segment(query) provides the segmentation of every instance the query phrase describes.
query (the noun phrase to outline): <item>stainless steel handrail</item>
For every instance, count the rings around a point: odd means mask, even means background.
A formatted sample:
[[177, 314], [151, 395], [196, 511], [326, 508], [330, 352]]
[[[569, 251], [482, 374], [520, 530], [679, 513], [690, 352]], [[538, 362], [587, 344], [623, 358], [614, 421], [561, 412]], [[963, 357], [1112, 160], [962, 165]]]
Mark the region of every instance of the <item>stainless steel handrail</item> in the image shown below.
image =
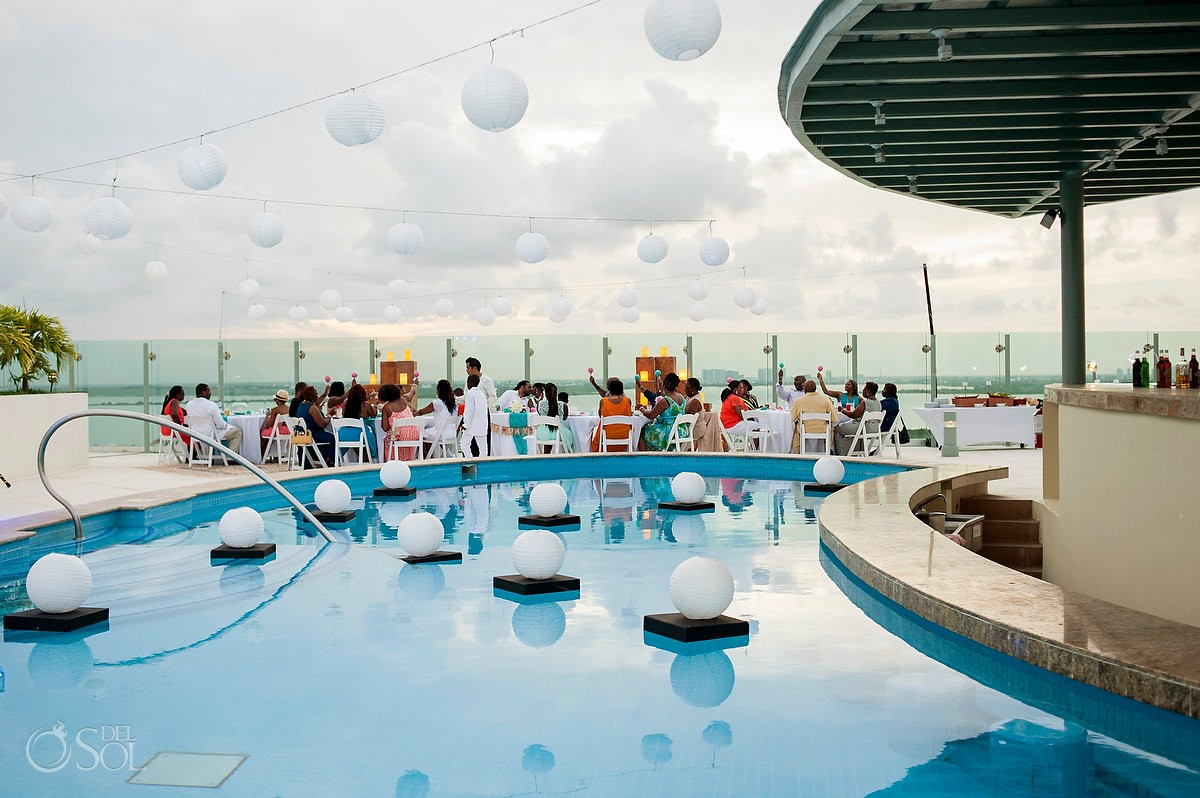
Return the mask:
[[50, 485], [45, 469], [45, 452], [50, 439], [57, 430], [71, 421], [84, 417], [99, 416], [132, 419], [159, 426], [167, 427], [198, 440], [205, 444], [213, 447], [249, 470], [263, 482], [273, 489], [304, 516], [327, 541], [349, 543], [348, 539], [339, 541], [307, 508], [275, 480], [247, 459], [217, 441], [186, 426], [177, 423], [166, 416], [155, 416], [123, 410], [91, 409], [72, 413], [62, 417], [51, 425], [43, 436], [37, 452], [37, 470], [42, 483], [49, 494], [66, 508], [72, 519], [75, 530], [75, 541], [83, 540], [82, 520], [73, 505]]

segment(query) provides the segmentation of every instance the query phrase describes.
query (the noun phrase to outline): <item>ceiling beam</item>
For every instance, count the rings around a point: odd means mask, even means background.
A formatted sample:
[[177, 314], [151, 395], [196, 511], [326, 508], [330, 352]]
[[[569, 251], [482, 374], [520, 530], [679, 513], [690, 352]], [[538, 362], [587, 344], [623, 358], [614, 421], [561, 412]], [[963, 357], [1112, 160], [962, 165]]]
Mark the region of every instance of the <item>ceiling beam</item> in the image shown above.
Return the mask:
[[[809, 130], [805, 131], [814, 144], [823, 148], [842, 146], [867, 146], [871, 144], [928, 146], [933, 145], [967, 143], [978, 145], [977, 149], [994, 149], [986, 145], [999, 145], [995, 149], [1008, 150], [1008, 145], [1018, 142], [1044, 142], [1053, 149], [1088, 142], [1114, 142], [1142, 136], [1145, 125], [1129, 125], [1088, 128], [1057, 128], [958, 130], [923, 130], [909, 131], [880, 127], [864, 132], [819, 134]], [[1181, 128], [1170, 128], [1167, 135], [1183, 144], [1200, 143], [1200, 130]]]
[[1195, 78], [1183, 76], [1169, 76], [1150, 80], [1143, 78], [1066, 78], [1046, 80], [1005, 80], [958, 83], [835, 86], [811, 87], [804, 92], [803, 105], [866, 103], [874, 99], [882, 99], [888, 103], [921, 102], [988, 102], [1007, 99], [1045, 99], [1095, 97], [1144, 97], [1148, 95], [1195, 95], [1200, 84]]
[[1062, 58], [1030, 58], [1007, 60], [972, 60], [956, 58], [946, 62], [935, 61], [937, 43], [931, 40], [929, 56], [925, 61], [889, 64], [882, 70], [880, 64], [863, 64], [822, 66], [808, 82], [809, 87], [838, 86], [849, 84], [867, 84], [891, 86], [899, 84], [927, 84], [931, 82], [970, 82], [1000, 80], [1062, 79], [1085, 75], [1090, 79], [1135, 77], [1159, 79], [1164, 76], [1200, 75], [1200, 58], [1194, 55]]
[[[1080, 34], [986, 37], [961, 37], [952, 35], [950, 40], [954, 50], [954, 59], [1021, 58], [1046, 58], [1076, 56], [1146, 55], [1200, 52], [1200, 37], [1194, 33], [1176, 32], [1148, 32], [1143, 30], [1136, 33], [1099, 33], [1091, 32]], [[843, 40], [823, 62], [828, 65], [887, 62], [928, 61], [936, 54], [936, 40], [929, 37], [907, 40]]]
[[1124, 28], [1146, 28], [1200, 26], [1200, 3], [1112, 6], [1090, 5], [1043, 7], [920, 10], [916, 11], [872, 11], [850, 29], [854, 34], [904, 34], [929, 36], [929, 30], [937, 28], [949, 28], [958, 33], [971, 32], [991, 32], [1105, 30]]
[[860, 113], [857, 118], [825, 121], [803, 120], [803, 130], [810, 136], [829, 134], [866, 133], [885, 135], [897, 132], [970, 130], [983, 131], [993, 130], [1082, 129], [1110, 128], [1119, 124], [1127, 132], [1132, 129], [1158, 127], [1162, 122], [1151, 112], [1108, 112], [1104, 114], [1059, 114], [976, 116], [972, 115], [913, 118], [889, 115], [885, 126], [875, 125], [872, 116]]
[[[973, 117], [987, 117], [1015, 115], [1102, 114], [1113, 112], [1143, 112], [1157, 115], [1166, 110], [1191, 109], [1195, 94], [1180, 93], [1176, 95], [1155, 95], [1111, 97], [1057, 98], [1052, 101], [1019, 97], [995, 101], [971, 110]], [[808, 121], [873, 119], [874, 110], [866, 101], [853, 103], [804, 106], [801, 118], [807, 125]], [[938, 100], [908, 102], [885, 106], [888, 121], [903, 119], [928, 118], [944, 118], [952, 115], [952, 108]]]

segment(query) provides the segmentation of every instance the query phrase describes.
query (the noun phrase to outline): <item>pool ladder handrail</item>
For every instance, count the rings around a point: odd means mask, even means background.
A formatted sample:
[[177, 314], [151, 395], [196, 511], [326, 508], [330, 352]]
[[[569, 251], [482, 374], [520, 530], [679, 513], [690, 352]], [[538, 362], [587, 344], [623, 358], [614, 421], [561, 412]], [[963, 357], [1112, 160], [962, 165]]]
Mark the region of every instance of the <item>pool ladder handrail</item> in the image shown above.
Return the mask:
[[47, 492], [67, 510], [74, 524], [76, 541], [83, 540], [82, 520], [74, 506], [51, 486], [45, 470], [45, 451], [50, 440], [55, 432], [69, 422], [81, 418], [99, 416], [137, 420], [153, 425], [170, 428], [212, 447], [246, 468], [259, 479], [278, 493], [310, 523], [327, 541], [348, 543], [348, 539], [339, 541], [311, 512], [278, 482], [249, 460], [210, 437], [174, 421], [167, 416], [155, 416], [131, 411], [103, 409], [89, 409], [68, 414], [54, 422], [47, 430], [42, 439], [37, 452], [37, 468], [40, 479]]
[[[938, 493], [920, 502], [912, 511], [916, 517], [940, 533], [944, 533], [949, 510], [948, 500], [944, 493]], [[939, 499], [943, 502], [944, 510], [940, 512], [932, 512], [924, 510], [926, 506]]]

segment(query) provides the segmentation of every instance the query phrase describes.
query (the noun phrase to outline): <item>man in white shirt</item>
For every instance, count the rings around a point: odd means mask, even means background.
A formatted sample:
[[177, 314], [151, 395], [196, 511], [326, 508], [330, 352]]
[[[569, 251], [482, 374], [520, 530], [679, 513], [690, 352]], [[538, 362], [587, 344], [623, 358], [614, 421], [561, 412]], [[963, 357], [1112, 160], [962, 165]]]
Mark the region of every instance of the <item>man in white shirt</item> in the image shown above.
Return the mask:
[[230, 449], [240, 453], [240, 447], [243, 435], [242, 430], [238, 427], [229, 425], [222, 416], [219, 408], [211, 399], [211, 388], [206, 384], [201, 383], [196, 386], [195, 398], [187, 403], [186, 411], [190, 426], [198, 426], [195, 422], [199, 420], [199, 429], [203, 430], [211, 424], [212, 430], [212, 436], [217, 440], [226, 442]]
[[804, 375], [798, 375], [794, 377], [793, 384], [794, 387], [788, 387], [783, 384], [783, 371], [781, 368], [778, 373], [778, 383], [776, 387], [776, 393], [782, 404], [789, 409], [790, 409], [793, 402], [805, 394], [806, 379]]
[[532, 388], [528, 380], [522, 380], [512, 389], [506, 391], [499, 397], [499, 406], [501, 410], [506, 410], [515, 403], [519, 403], [523, 407], [528, 408], [528, 398], [532, 391]]
[[487, 453], [488, 432], [490, 428], [490, 413], [487, 398], [481, 387], [480, 377], [477, 373], [469, 375], [466, 382], [468, 389], [464, 396], [464, 412], [461, 424], [462, 434], [459, 446], [464, 455], [470, 457], [478, 457]]

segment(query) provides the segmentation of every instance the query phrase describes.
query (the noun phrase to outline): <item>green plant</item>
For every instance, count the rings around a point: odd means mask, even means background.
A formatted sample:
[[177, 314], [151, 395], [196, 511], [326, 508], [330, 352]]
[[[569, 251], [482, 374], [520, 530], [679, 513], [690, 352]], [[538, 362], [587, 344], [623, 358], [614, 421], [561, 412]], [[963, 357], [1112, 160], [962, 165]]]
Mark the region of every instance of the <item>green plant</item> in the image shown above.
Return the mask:
[[34, 309], [25, 309], [8, 305], [0, 305], [0, 369], [8, 371], [15, 385], [19, 384], [20, 392], [29, 392], [29, 381], [53, 374], [56, 378], [64, 362], [77, 356], [77, 351], [65, 327], [59, 319]]

